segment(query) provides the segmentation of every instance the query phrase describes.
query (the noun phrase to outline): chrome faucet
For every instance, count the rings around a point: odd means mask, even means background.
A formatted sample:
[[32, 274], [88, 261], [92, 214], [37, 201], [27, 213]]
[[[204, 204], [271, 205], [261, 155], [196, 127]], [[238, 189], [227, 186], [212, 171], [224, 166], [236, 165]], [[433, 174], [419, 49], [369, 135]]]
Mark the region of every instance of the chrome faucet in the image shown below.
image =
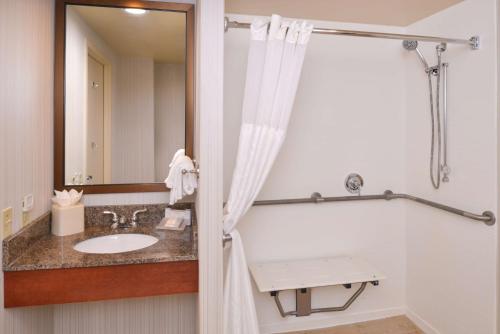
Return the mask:
[[104, 211], [103, 214], [107, 215], [111, 215], [113, 216], [112, 220], [113, 224], [111, 226], [112, 229], [121, 228], [125, 228], [136, 227], [138, 222], [138, 214], [147, 212], [147, 209], [140, 209], [142, 210], [138, 210], [134, 211], [132, 216], [131, 223], [127, 223], [127, 219], [123, 216], [119, 217], [115, 212], [111, 211]]
[[137, 216], [138, 214], [147, 212], [147, 209], [145, 208], [143, 209], [134, 211], [133, 213], [131, 226], [134, 227], [136, 227], [138, 222], [138, 218]]
[[104, 211], [103, 214], [106, 215], [111, 215], [113, 216], [112, 220], [113, 224], [111, 226], [112, 229], [115, 229], [120, 226], [120, 227], [125, 224], [125, 218], [123, 217], [118, 218], [120, 217], [114, 212], [112, 211]]

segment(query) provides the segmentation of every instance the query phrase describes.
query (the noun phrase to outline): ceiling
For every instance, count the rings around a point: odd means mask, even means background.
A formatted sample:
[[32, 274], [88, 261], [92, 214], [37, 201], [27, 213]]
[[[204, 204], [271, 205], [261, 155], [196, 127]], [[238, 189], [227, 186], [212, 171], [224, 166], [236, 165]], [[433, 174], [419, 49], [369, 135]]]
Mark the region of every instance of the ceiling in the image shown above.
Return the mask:
[[185, 13], [149, 10], [144, 15], [132, 15], [119, 8], [113, 8], [86, 6], [76, 6], [72, 6], [88, 25], [116, 52], [123, 55], [152, 58], [156, 61], [170, 63], [183, 63], [185, 59], [185, 41], [186, 19]]
[[272, 14], [278, 14], [285, 17], [318, 20], [372, 24], [402, 26], [406, 26], [451, 6], [464, 0], [306, 0], [226, 0], [225, 11], [232, 14], [261, 15], [268, 16]]

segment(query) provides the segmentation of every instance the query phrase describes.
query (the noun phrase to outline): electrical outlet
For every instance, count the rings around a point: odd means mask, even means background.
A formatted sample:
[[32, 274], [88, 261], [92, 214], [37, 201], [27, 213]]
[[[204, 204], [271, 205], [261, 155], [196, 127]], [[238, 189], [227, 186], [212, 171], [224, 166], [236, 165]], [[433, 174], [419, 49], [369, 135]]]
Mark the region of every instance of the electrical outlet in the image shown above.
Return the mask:
[[34, 203], [34, 199], [33, 194], [29, 194], [25, 196], [24, 197], [22, 203], [22, 227], [26, 226], [29, 222], [29, 218], [30, 218], [29, 212], [33, 209]]
[[12, 232], [12, 224], [13, 214], [12, 207], [11, 207], [4, 209], [2, 212], [2, 225], [3, 234], [2, 236], [4, 240], [8, 236], [13, 233]]
[[23, 227], [27, 225], [29, 222], [30, 217], [29, 212], [22, 212], [22, 225]]

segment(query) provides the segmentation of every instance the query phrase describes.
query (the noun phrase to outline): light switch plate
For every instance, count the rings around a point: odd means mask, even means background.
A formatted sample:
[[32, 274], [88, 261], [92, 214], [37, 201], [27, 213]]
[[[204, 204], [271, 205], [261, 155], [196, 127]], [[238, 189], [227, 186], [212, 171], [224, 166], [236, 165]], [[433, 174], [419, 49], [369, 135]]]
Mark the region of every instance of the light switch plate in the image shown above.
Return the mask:
[[2, 212], [2, 229], [3, 233], [2, 238], [4, 239], [7, 237], [12, 234], [12, 224], [13, 214], [12, 207], [11, 207], [4, 209]]
[[34, 199], [33, 194], [28, 194], [23, 198], [22, 207], [22, 211], [24, 212], [28, 212], [32, 210], [34, 205]]

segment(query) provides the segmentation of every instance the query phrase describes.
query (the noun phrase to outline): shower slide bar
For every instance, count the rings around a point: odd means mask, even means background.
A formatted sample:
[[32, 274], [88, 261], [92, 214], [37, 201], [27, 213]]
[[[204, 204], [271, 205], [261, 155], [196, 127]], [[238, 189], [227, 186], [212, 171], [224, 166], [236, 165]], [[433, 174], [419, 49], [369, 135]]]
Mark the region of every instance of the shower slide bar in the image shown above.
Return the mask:
[[[390, 33], [375, 32], [351, 30], [320, 28], [314, 28], [312, 32], [319, 34], [350, 36], [359, 37], [378, 38], [402, 40], [413, 40], [426, 42], [447, 43], [461, 44], [470, 46], [474, 51], [480, 48], [480, 36], [473, 36], [468, 39], [462, 39], [439, 37], [434, 36], [414, 35]], [[224, 28], [226, 32], [231, 28], [250, 28], [251, 23], [244, 23], [236, 21], [230, 21], [228, 17], [224, 17]]]
[[[394, 193], [390, 190], [386, 190], [383, 194], [377, 195], [363, 195], [328, 197], [322, 197], [321, 194], [316, 192], [312, 194], [310, 198], [286, 199], [254, 201], [253, 205], [256, 206], [277, 205], [294, 204], [315, 203], [332, 202], [359, 201], [370, 200], [383, 200], [404, 199], [412, 201], [438, 209], [442, 210], [483, 223], [489, 226], [494, 225], [497, 219], [492, 211], [485, 211], [480, 215], [435, 202], [411, 195], [400, 193]], [[231, 236], [226, 233], [223, 237], [223, 244], [231, 240]]]

